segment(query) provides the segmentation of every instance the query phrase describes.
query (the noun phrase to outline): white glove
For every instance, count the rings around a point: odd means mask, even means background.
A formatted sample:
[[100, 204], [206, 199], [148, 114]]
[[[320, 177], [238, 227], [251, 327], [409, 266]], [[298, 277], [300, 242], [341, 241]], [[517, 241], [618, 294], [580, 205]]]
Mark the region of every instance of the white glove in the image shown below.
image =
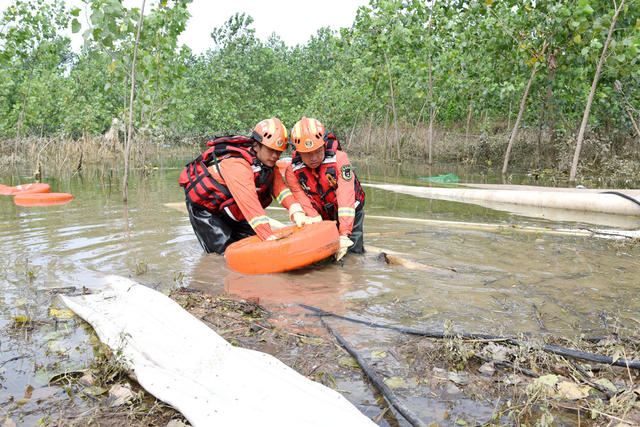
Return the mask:
[[293, 203], [289, 209], [289, 214], [291, 221], [295, 222], [298, 227], [302, 227], [302, 225], [311, 223], [311, 218], [306, 216], [302, 207], [299, 203]]
[[347, 236], [345, 235], [340, 235], [340, 245], [338, 250], [336, 253], [336, 261], [338, 261], [343, 258], [346, 254], [349, 247], [350, 247], [354, 244], [352, 240]]
[[307, 217], [309, 221], [308, 223], [312, 223], [321, 222], [323, 220], [321, 216], [319, 215], [315, 217]]

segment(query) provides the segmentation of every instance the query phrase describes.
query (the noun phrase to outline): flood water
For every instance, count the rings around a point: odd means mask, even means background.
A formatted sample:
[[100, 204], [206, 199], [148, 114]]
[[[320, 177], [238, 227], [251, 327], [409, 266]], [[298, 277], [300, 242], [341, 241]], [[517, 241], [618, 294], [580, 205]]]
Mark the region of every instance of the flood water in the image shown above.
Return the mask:
[[[423, 265], [456, 270], [440, 273], [387, 264], [373, 253], [347, 256], [343, 266], [329, 262], [292, 272], [272, 275], [250, 276], [229, 271], [222, 256], [204, 254], [193, 233], [187, 215], [163, 204], [184, 201], [184, 193], [177, 183], [183, 160], [141, 176], [134, 173], [129, 190], [129, 204], [122, 204], [120, 172], [88, 171], [72, 177], [49, 177], [43, 180], [51, 185], [51, 192], [71, 192], [75, 197], [69, 204], [49, 207], [17, 207], [8, 195], [0, 198], [0, 408], [18, 424], [31, 425], [48, 415], [56, 419], [50, 401], [69, 399], [60, 387], [46, 384], [58, 372], [78, 371], [94, 357], [87, 328], [55, 311], [66, 309], [55, 295], [70, 288], [100, 290], [108, 274], [124, 275], [165, 293], [177, 286], [188, 286], [212, 292], [256, 298], [291, 328], [318, 334], [318, 321], [295, 304], [303, 303], [336, 313], [379, 323], [417, 328], [510, 335], [553, 333], [571, 338], [579, 335], [596, 336], [636, 329], [640, 308], [638, 248], [628, 243], [590, 237], [521, 233], [516, 229], [494, 232], [373, 217], [380, 216], [542, 227], [576, 227], [576, 223], [555, 223], [462, 203], [419, 198], [366, 187], [365, 244]], [[365, 163], [355, 170], [362, 182], [385, 182], [426, 185], [416, 177], [456, 172], [462, 181], [489, 182], [491, 176], [450, 168], [428, 172], [422, 165], [385, 168]], [[338, 327], [345, 338], [366, 354], [394, 343], [393, 334], [361, 326]], [[410, 405], [425, 421], [443, 421], [445, 401], [423, 396], [407, 396]], [[373, 399], [371, 390], [363, 385], [340, 384], [340, 388], [352, 391], [345, 397], [362, 407]], [[491, 415], [493, 406], [468, 402], [455, 407], [458, 414], [469, 419]], [[25, 178], [4, 176], [0, 183], [14, 184], [30, 182]], [[285, 211], [269, 209], [269, 215], [286, 222]], [[29, 386], [35, 387], [28, 400], [23, 399]], [[35, 396], [49, 401], [43, 410]], [[15, 327], [30, 318], [30, 328]]]

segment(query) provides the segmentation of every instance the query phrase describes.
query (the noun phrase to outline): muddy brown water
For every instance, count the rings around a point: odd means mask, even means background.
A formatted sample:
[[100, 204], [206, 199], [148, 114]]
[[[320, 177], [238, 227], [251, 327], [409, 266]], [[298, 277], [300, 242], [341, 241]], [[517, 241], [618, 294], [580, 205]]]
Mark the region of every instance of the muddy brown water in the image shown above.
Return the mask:
[[[165, 293], [177, 285], [257, 299], [291, 329], [322, 335], [318, 322], [296, 304], [303, 303], [336, 313], [379, 323], [417, 328], [514, 335], [551, 333], [571, 337], [581, 334], [599, 336], [615, 331], [637, 331], [640, 307], [638, 248], [631, 244], [596, 238], [523, 233], [514, 230], [494, 232], [376, 219], [374, 215], [545, 227], [574, 227], [582, 224], [544, 221], [467, 204], [425, 199], [367, 188], [365, 233], [381, 233], [365, 238], [365, 244], [396, 252], [402, 257], [421, 264], [456, 269], [456, 274], [440, 274], [385, 264], [377, 255], [347, 256], [343, 266], [329, 262], [287, 273], [253, 277], [228, 270], [221, 256], [203, 254], [185, 214], [163, 205], [185, 198], [177, 183], [181, 161], [141, 177], [134, 174], [126, 207], [121, 200], [120, 172], [91, 171], [71, 177], [50, 177], [45, 180], [55, 192], [71, 192], [75, 197], [69, 204], [49, 207], [17, 207], [8, 196], [0, 196], [0, 408], [18, 424], [30, 425], [47, 416], [56, 417], [51, 403], [68, 399], [60, 385], [46, 385], [57, 373], [79, 371], [94, 357], [87, 326], [67, 319], [56, 293], [69, 292], [68, 288], [100, 290], [107, 274], [125, 275]], [[490, 418], [494, 404], [442, 397], [406, 395], [406, 402], [427, 421], [440, 421], [451, 411], [470, 421]], [[394, 334], [362, 326], [344, 325], [340, 329], [344, 337], [365, 354], [394, 345]], [[430, 175], [421, 165], [388, 171], [367, 163], [356, 170], [361, 180], [423, 185], [416, 175]], [[346, 397], [363, 409], [374, 399], [369, 386], [339, 383], [338, 388], [349, 391]], [[454, 171], [470, 182], [490, 182], [489, 176], [459, 169]], [[14, 184], [30, 182], [25, 178], [4, 176], [0, 182]], [[268, 210], [269, 214], [283, 222], [286, 218], [283, 210]], [[32, 320], [28, 328], [19, 328], [27, 318]], [[430, 174], [453, 172], [444, 168]]]

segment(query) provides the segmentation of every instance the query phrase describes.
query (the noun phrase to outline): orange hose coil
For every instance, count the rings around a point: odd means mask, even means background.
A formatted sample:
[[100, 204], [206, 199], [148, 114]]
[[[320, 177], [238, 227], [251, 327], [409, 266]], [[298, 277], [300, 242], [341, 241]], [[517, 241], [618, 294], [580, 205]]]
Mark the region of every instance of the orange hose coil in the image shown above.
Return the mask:
[[302, 267], [323, 259], [337, 252], [339, 245], [339, 233], [334, 221], [324, 221], [305, 225], [300, 228], [294, 225], [277, 230], [274, 233], [278, 240], [263, 241], [257, 236], [252, 236], [233, 243], [224, 251], [227, 264], [231, 269], [241, 273], [252, 274], [262, 274], [282, 272]]
[[0, 195], [15, 195], [20, 194], [43, 193], [48, 193], [50, 190], [50, 185], [43, 183], [32, 183], [19, 185], [13, 187], [4, 185], [0, 185]]
[[14, 198], [14, 204], [21, 206], [43, 206], [65, 204], [72, 200], [73, 195], [68, 193], [29, 193], [25, 194], [17, 194]]

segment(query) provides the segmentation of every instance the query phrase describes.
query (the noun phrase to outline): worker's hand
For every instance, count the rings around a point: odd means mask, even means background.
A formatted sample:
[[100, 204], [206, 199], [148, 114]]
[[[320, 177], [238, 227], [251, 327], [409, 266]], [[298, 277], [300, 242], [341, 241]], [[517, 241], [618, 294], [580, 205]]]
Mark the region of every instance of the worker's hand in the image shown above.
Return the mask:
[[322, 217], [319, 215], [315, 217], [307, 217], [309, 220], [310, 225], [312, 223], [320, 222], [322, 221]]
[[292, 221], [296, 223], [297, 227], [301, 227], [306, 224], [310, 224], [311, 222], [311, 218], [307, 217], [303, 212], [294, 212], [292, 215]]
[[264, 240], [266, 241], [270, 241], [277, 240], [277, 237], [276, 236], [272, 234], [273, 235], [271, 235]]
[[338, 250], [336, 253], [336, 261], [338, 261], [344, 257], [347, 252], [348, 248], [352, 246], [354, 244], [352, 240], [347, 236], [345, 235], [341, 235], [340, 238], [340, 245]]
[[293, 221], [298, 227], [302, 227], [302, 225], [311, 223], [311, 219], [305, 215], [304, 211], [299, 203], [293, 203], [289, 209], [289, 213], [291, 221]]

